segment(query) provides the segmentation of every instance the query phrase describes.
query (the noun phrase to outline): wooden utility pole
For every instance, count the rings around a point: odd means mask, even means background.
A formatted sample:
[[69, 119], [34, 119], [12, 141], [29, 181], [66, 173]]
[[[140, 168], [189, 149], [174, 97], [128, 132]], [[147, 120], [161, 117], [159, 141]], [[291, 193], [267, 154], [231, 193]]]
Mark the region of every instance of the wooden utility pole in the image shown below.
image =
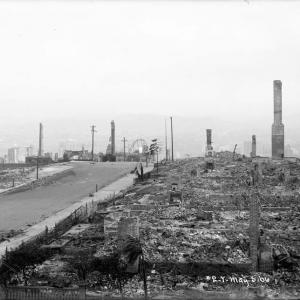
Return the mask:
[[123, 151], [124, 161], [126, 161], [126, 143], [127, 141], [124, 136], [122, 140], [123, 142]]
[[252, 187], [250, 202], [250, 208], [249, 206], [250, 214], [249, 212], [250, 218], [249, 230], [250, 240], [250, 256], [252, 264], [252, 270], [255, 272], [259, 271], [258, 270], [258, 257], [259, 239], [260, 235], [259, 231], [260, 215], [260, 207], [259, 198], [258, 200], [259, 195], [255, 187]]
[[43, 156], [43, 126], [41, 122], [39, 125], [39, 143], [38, 156]]
[[166, 160], [167, 162], [168, 159], [168, 153], [167, 138], [167, 121], [165, 118], [165, 150], [166, 154], [165, 152]]
[[36, 179], [39, 179], [39, 155], [37, 155], [36, 168]]
[[171, 153], [172, 161], [174, 161], [174, 157], [173, 146], [173, 127], [172, 116], [170, 117], [171, 123]]
[[91, 133], [92, 131], [92, 148], [91, 152], [92, 156], [92, 162], [94, 159], [94, 133], [96, 132], [95, 129], [95, 127], [97, 126], [93, 125], [90, 127], [92, 128]]
[[158, 147], [156, 151], [157, 153], [157, 174], [159, 171], [159, 166], [158, 168], [159, 163], [158, 156]]

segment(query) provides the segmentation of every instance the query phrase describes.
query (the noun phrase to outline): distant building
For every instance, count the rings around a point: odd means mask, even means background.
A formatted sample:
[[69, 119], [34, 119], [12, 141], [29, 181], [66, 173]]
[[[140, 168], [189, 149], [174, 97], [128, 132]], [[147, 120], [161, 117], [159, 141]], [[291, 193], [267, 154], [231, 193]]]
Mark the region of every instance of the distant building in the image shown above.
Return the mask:
[[270, 156], [271, 152], [271, 145], [266, 144], [265, 145], [262, 141], [258, 143], [257, 148], [258, 155], [266, 157]]
[[55, 161], [57, 162], [59, 157], [58, 153], [55, 153], [54, 160]]
[[8, 163], [18, 163], [19, 161], [19, 148], [17, 147], [12, 147], [14, 148], [9, 148], [8, 151]]
[[50, 157], [49, 158], [53, 159], [53, 157], [52, 152], [47, 152], [43, 155], [46, 157]]
[[19, 147], [18, 162], [19, 163], [23, 163], [25, 162], [26, 154], [26, 147]]
[[[49, 157], [41, 156], [43, 157], [39, 157], [39, 164], [49, 164], [53, 162], [51, 158]], [[29, 156], [28, 158], [27, 156], [25, 162], [28, 164], [37, 164], [37, 156]]]
[[32, 145], [27, 146], [29, 147], [25, 147], [26, 151], [26, 157], [31, 156], [33, 156], [33, 153], [34, 149]]
[[30, 147], [13, 147], [8, 149], [8, 154], [4, 157], [5, 163], [25, 163], [26, 159], [26, 157], [31, 156], [33, 156], [33, 146], [28, 146]]
[[243, 154], [247, 156], [251, 156], [250, 155], [252, 149], [252, 145], [251, 141], [245, 141], [244, 144], [244, 150]]
[[69, 160], [91, 160], [91, 153], [88, 152], [88, 150], [84, 150], [85, 149], [81, 150], [77, 150], [79, 151], [73, 150], [65, 150], [63, 156]]
[[285, 144], [285, 148], [284, 152], [286, 157], [293, 157], [295, 154], [292, 148], [288, 143], [286, 146]]

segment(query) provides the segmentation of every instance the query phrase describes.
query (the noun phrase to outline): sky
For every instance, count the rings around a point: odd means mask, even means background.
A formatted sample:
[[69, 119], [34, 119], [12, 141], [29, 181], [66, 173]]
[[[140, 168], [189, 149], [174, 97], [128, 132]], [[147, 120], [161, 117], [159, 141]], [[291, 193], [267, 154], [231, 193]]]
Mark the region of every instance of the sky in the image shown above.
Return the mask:
[[[30, 124], [51, 121], [58, 125], [61, 120], [69, 120], [68, 126], [76, 133], [78, 119], [91, 120], [90, 125], [101, 116], [107, 116], [107, 124], [119, 115], [134, 114], [157, 114], [163, 116], [173, 116], [197, 118], [211, 118], [216, 121], [233, 120], [250, 128], [255, 126], [257, 120], [269, 130], [273, 120], [273, 80], [283, 80], [283, 121], [288, 128], [289, 119], [298, 119], [300, 104], [300, 20], [300, 1], [146, 1], [78, 1], [0, 1], [0, 143], [5, 146], [13, 142], [18, 144], [17, 138], [9, 138], [21, 127]], [[54, 125], [52, 135], [58, 130]]]

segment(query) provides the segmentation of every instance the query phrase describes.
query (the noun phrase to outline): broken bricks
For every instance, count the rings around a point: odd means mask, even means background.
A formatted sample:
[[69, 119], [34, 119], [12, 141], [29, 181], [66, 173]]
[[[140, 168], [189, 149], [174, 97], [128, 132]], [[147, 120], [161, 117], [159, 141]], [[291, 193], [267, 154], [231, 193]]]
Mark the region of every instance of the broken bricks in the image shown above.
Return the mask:
[[118, 225], [118, 236], [119, 238], [123, 238], [129, 235], [130, 236], [137, 238], [139, 238], [139, 218], [137, 217], [131, 217], [127, 218], [123, 217], [119, 220]]
[[182, 191], [175, 191], [171, 190], [170, 192], [169, 190], [169, 204], [181, 204], [182, 202]]
[[213, 219], [213, 212], [211, 211], [205, 211], [201, 209], [198, 209], [196, 216], [196, 220], [207, 221], [212, 221]]
[[168, 196], [169, 204], [181, 204], [182, 202], [182, 197], [181, 182], [180, 178], [176, 176], [173, 176], [169, 178], [169, 186]]
[[[235, 218], [242, 200], [245, 204], [245, 209], [251, 206], [250, 200], [256, 196], [241, 179], [248, 178], [251, 162], [236, 162], [233, 166], [231, 155], [228, 159], [231, 164], [215, 159], [216, 168], [213, 172], [197, 178], [191, 172], [200, 160], [174, 163], [161, 168], [159, 180], [142, 188], [138, 184], [132, 193], [121, 199], [118, 204], [124, 204], [123, 211], [118, 212], [115, 206], [106, 219], [110, 219], [110, 228], [114, 227], [119, 236], [111, 235], [105, 235], [105, 242], [97, 245], [97, 257], [117, 252], [119, 237], [129, 235], [138, 237], [137, 230], [134, 225], [141, 223], [140, 239], [143, 245], [143, 253], [147, 263], [155, 263], [157, 270], [161, 271], [164, 281], [159, 278], [159, 274], [148, 273], [149, 292], [156, 274], [159, 281], [156, 285], [157, 288], [165, 288], [168, 272], [158, 267], [162, 262], [164, 267], [173, 265], [180, 266], [184, 265], [187, 272], [192, 272], [189, 263], [202, 264], [200, 272], [207, 272], [207, 268], [203, 267], [203, 261], [210, 267], [217, 264], [222, 267], [226, 261], [225, 272], [231, 273], [233, 268], [243, 268], [249, 272], [249, 239], [246, 233], [248, 226], [249, 213], [242, 208], [243, 218]], [[265, 170], [263, 182], [270, 189], [259, 184], [258, 176], [255, 175], [260, 197], [259, 199], [265, 207], [260, 222], [266, 229], [267, 234], [272, 237], [272, 242], [293, 245], [297, 242], [291, 238], [299, 238], [298, 213], [293, 207], [288, 208], [283, 211], [283, 206], [289, 207], [291, 203], [298, 205], [299, 200], [294, 196], [295, 192], [288, 190], [288, 194], [283, 194], [285, 181], [278, 187], [274, 188], [272, 173]], [[250, 217], [251, 222], [249, 234], [252, 239], [252, 245], [251, 254], [256, 251], [255, 259], [258, 270], [266, 272], [272, 269], [272, 259], [269, 248], [265, 249], [263, 237], [259, 237], [259, 206], [254, 206]], [[168, 191], [183, 191], [185, 200], [185, 206], [171, 205], [166, 205]], [[276, 250], [275, 262], [284, 267], [291, 264], [291, 257]], [[126, 262], [126, 272], [136, 272], [138, 265], [137, 259]], [[139, 219], [132, 220], [133, 214], [139, 214]], [[188, 287], [194, 284], [187, 278]], [[170, 175], [169, 181], [165, 181], [166, 174]], [[292, 172], [293, 177], [299, 173]], [[118, 222], [121, 213], [123, 218]], [[261, 187], [265, 188], [262, 195]], [[290, 214], [291, 209], [296, 215]], [[125, 212], [130, 212], [126, 218]], [[184, 179], [180, 182], [180, 175]], [[199, 284], [198, 278], [195, 287]], [[180, 286], [181, 281], [175, 285]], [[266, 209], [270, 210], [267, 215]]]

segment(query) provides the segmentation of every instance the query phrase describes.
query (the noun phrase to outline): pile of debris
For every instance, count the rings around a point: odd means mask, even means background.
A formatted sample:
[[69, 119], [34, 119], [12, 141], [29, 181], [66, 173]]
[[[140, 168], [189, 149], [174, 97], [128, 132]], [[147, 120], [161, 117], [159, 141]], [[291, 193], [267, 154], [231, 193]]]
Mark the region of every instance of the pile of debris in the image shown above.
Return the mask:
[[[60, 238], [69, 241], [60, 247], [55, 257], [56, 264], [64, 266], [63, 270], [50, 269], [48, 274], [63, 274], [65, 278], [72, 278], [72, 284], [80, 284], [84, 277], [90, 291], [100, 290], [102, 294], [134, 296], [144, 293], [145, 284], [149, 295], [157, 295], [164, 291], [173, 291], [174, 295], [180, 290], [215, 291], [226, 291], [243, 287], [249, 289], [263, 285], [269, 296], [278, 293], [279, 286], [292, 287], [297, 291], [299, 281], [300, 237], [299, 222], [300, 218], [299, 199], [300, 186], [294, 179], [292, 188], [288, 181], [278, 179], [281, 168], [289, 168], [292, 176], [300, 177], [300, 166], [293, 164], [262, 162], [253, 162], [236, 155], [233, 161], [232, 153], [222, 152], [214, 160], [214, 170], [207, 170], [204, 159], [189, 159], [159, 166], [159, 174], [142, 182], [138, 182], [121, 197], [115, 200], [106, 208], [101, 207], [81, 228], [73, 228]], [[249, 230], [251, 199], [257, 195], [260, 208], [260, 226], [267, 239], [259, 244], [258, 253], [261, 263], [269, 264], [271, 271], [267, 274], [261, 268], [261, 272], [251, 272], [253, 262], [250, 253], [250, 234]], [[45, 279], [45, 272], [40, 271], [48, 266], [46, 262], [37, 268], [37, 271], [50, 285], [54, 278]], [[88, 252], [88, 256], [84, 261], [77, 256], [83, 251]], [[250, 281], [251, 276], [269, 279], [264, 281]], [[136, 240], [138, 245], [127, 241], [128, 235]], [[222, 276], [229, 281], [220, 279], [216, 281], [213, 276]], [[276, 186], [271, 179], [277, 177]], [[258, 173], [253, 173], [253, 168], [258, 168]], [[76, 271], [70, 266], [80, 266]], [[87, 276], [81, 275], [84, 269]], [[258, 183], [253, 188], [253, 181]]]

